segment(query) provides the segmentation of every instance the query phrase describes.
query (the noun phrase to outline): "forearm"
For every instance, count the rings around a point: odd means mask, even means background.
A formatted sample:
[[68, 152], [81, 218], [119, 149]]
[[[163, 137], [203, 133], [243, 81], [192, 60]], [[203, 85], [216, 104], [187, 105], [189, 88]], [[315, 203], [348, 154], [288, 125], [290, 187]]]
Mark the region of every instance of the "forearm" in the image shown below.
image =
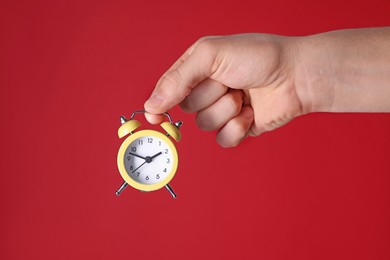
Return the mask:
[[298, 54], [296, 55], [297, 65], [295, 73], [297, 77], [295, 81], [297, 93], [301, 100], [304, 113], [321, 111], [328, 112], [390, 112], [390, 27], [385, 28], [341, 30], [305, 37], [297, 38], [296, 43]]

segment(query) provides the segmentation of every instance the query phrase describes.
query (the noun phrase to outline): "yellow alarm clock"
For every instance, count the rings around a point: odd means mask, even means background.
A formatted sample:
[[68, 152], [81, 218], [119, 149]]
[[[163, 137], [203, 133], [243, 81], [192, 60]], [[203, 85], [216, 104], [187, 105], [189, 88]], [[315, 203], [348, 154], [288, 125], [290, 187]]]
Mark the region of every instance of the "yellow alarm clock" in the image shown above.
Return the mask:
[[161, 127], [165, 130], [166, 134], [153, 130], [142, 130], [134, 132], [141, 124], [139, 121], [133, 119], [136, 114], [147, 112], [144, 110], [139, 110], [132, 113], [130, 119], [126, 119], [123, 115], [120, 118], [122, 124], [118, 130], [118, 134], [119, 138], [129, 135], [124, 141], [120, 147], [117, 158], [117, 163], [119, 171], [124, 181], [120, 188], [116, 191], [116, 195], [120, 195], [123, 190], [129, 185], [136, 189], [143, 191], [154, 191], [165, 187], [175, 199], [177, 196], [169, 184], [169, 183], [175, 175], [178, 165], [178, 154], [174, 144], [169, 137], [173, 138], [175, 141], [179, 142], [181, 138], [180, 128], [183, 122], [179, 121], [174, 123], [171, 117], [168, 113], [162, 113], [167, 117], [169, 121], [161, 123]]

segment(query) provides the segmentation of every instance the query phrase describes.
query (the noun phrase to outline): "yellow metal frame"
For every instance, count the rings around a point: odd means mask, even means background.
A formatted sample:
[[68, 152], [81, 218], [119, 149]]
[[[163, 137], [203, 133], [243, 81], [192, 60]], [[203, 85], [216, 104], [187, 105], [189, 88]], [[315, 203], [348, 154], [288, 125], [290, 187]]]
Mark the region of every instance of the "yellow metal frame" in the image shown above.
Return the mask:
[[119, 138], [121, 138], [131, 133], [141, 125], [141, 123], [139, 121], [135, 120], [130, 120], [126, 122], [118, 129], [118, 134]]
[[[178, 154], [176, 148], [171, 140], [165, 135], [160, 132], [153, 130], [142, 130], [135, 133], [126, 138], [122, 144], [118, 152], [117, 161], [118, 168], [120, 173], [122, 177], [128, 184], [136, 189], [143, 191], [152, 191], [157, 190], [163, 187], [169, 183], [172, 179], [177, 171], [178, 163]], [[124, 164], [125, 154], [128, 146], [135, 140], [144, 136], [153, 136], [161, 139], [168, 144], [169, 147], [173, 154], [173, 163], [172, 168], [165, 179], [158, 183], [149, 185], [147, 184], [138, 183], [129, 176], [127, 172]]]
[[181, 133], [178, 127], [173, 124], [174, 123], [168, 122], [163, 122], [163, 123], [159, 125], [174, 139], [178, 142], [181, 140]]

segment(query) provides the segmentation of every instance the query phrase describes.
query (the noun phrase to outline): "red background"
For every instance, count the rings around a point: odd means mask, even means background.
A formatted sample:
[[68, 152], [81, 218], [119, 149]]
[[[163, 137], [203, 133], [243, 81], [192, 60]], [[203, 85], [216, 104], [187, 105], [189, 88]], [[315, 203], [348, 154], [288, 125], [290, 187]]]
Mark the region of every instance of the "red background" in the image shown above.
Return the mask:
[[0, 58], [1, 174], [0, 259], [304, 259], [390, 259], [390, 158], [390, 114], [312, 114], [297, 119], [281, 129], [247, 140], [239, 148], [221, 149], [214, 140], [216, 134], [199, 131], [194, 122], [194, 115], [185, 114], [179, 109], [171, 110], [174, 120], [183, 119], [183, 140], [177, 146], [180, 158], [178, 173], [171, 183], [180, 198], [173, 200], [165, 190], [145, 194], [129, 188], [118, 198], [114, 193], [122, 181], [116, 166], [116, 153], [122, 141], [117, 138], [118, 118], [142, 107], [159, 77], [191, 43], [203, 35], [220, 35], [247, 32], [260, 32], [289, 35], [303, 35], [345, 28], [382, 26], [390, 24], [390, 5], [388, 0], [348, 1], [277, 0], [273, 1], [2, 1], [0, 5]]

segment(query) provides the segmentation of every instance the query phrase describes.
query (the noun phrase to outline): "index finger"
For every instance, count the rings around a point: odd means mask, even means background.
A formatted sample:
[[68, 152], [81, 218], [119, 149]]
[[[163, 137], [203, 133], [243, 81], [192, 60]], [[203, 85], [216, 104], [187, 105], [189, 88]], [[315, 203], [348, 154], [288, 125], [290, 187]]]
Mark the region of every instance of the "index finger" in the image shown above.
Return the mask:
[[170, 68], [161, 78], [151, 96], [144, 104], [145, 109], [148, 113], [155, 114], [160, 114], [169, 110], [173, 107], [181, 102], [190, 93], [192, 88], [205, 79], [214, 73], [218, 66], [216, 63], [217, 52], [215, 46], [211, 41], [213, 39], [205, 39], [194, 46], [186, 56], [184, 55]]

